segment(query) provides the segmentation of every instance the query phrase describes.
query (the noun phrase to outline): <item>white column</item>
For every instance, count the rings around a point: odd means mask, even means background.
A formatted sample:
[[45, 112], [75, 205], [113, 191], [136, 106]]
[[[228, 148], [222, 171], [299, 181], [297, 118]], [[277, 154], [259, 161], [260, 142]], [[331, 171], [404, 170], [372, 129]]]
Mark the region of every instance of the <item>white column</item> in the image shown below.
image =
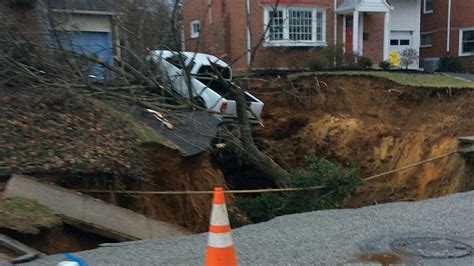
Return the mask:
[[389, 56], [389, 45], [390, 27], [390, 12], [386, 12], [384, 15], [384, 32], [383, 51], [383, 58], [384, 60], [388, 60]]
[[334, 20], [333, 18], [334, 27], [333, 27], [334, 29], [333, 34], [334, 34], [333, 38], [334, 42], [334, 45], [337, 45], [337, 32], [338, 16], [335, 10], [337, 7], [337, 0], [334, 0], [333, 7], [333, 12]]
[[361, 12], [359, 16], [359, 37], [358, 35], [359, 40], [358, 49], [358, 53], [361, 55], [363, 55], [363, 31], [364, 25], [363, 14], [365, 13]]
[[358, 47], [359, 41], [359, 13], [358, 11], [354, 11], [353, 14], [353, 32], [352, 36], [353, 40], [353, 51], [356, 55], [359, 51]]
[[342, 31], [342, 41], [344, 45], [344, 50], [346, 46], [345, 47], [346, 39], [346, 28], [347, 16], [345, 15], [343, 15]]

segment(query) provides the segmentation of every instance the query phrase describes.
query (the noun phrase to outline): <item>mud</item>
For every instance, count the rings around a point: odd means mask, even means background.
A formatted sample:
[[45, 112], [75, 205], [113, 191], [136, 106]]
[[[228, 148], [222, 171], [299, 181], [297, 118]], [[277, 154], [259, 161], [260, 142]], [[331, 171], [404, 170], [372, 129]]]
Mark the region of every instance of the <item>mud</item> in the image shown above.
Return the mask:
[[[355, 161], [361, 165], [365, 177], [397, 168], [454, 150], [458, 148], [457, 137], [473, 134], [474, 90], [458, 90], [419, 88], [399, 85], [390, 81], [367, 77], [343, 77], [321, 76], [319, 77], [303, 77], [290, 81], [283, 78], [275, 79], [270, 83], [257, 83], [255, 94], [265, 102], [264, 119], [265, 127], [257, 130], [256, 136], [265, 140], [266, 152], [272, 156], [277, 162], [289, 169], [303, 166], [304, 156], [310, 151], [315, 151], [319, 156], [343, 162]], [[466, 171], [465, 162], [460, 155], [456, 154], [431, 163], [367, 182], [345, 203], [349, 207], [356, 207], [385, 202], [418, 200], [445, 195], [474, 188], [473, 178]]]
[[[49, 179], [48, 181], [70, 189], [81, 191], [94, 189], [116, 191], [126, 190], [133, 191], [211, 191], [217, 186], [227, 187], [222, 172], [211, 163], [209, 154], [205, 153], [192, 157], [182, 157], [178, 151], [156, 144], [149, 143], [141, 145], [141, 159], [143, 170], [146, 174], [143, 179], [115, 179], [110, 176], [101, 176], [87, 175], [73, 178], [63, 175]], [[137, 212], [151, 218], [183, 226], [193, 232], [203, 232], [208, 230], [212, 199], [212, 194], [174, 195], [121, 194], [110, 192], [112, 193], [89, 193], [94, 197]], [[226, 196], [230, 216], [241, 224], [248, 223], [246, 218], [235, 206], [235, 199], [231, 194]]]

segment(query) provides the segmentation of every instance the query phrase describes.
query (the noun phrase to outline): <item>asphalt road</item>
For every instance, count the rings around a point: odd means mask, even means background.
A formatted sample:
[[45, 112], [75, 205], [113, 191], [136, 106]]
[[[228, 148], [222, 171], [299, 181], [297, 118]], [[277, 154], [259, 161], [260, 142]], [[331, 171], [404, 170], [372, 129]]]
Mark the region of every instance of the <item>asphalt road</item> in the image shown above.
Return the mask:
[[[267, 222], [238, 228], [232, 231], [240, 265], [332, 265], [356, 261], [360, 255], [386, 252], [393, 254], [391, 246], [395, 240], [417, 237], [436, 237], [459, 241], [474, 247], [474, 191], [420, 202], [408, 202], [385, 204], [357, 209], [327, 210], [279, 217]], [[188, 237], [180, 237], [150, 241], [141, 241], [113, 244], [93, 250], [74, 253], [90, 265], [203, 265], [207, 234], [201, 234]], [[399, 256], [402, 263], [413, 265], [474, 265], [474, 254], [458, 258], [426, 258], [414, 256]], [[64, 255], [54, 255], [30, 263], [27, 265], [55, 265], [64, 259]]]

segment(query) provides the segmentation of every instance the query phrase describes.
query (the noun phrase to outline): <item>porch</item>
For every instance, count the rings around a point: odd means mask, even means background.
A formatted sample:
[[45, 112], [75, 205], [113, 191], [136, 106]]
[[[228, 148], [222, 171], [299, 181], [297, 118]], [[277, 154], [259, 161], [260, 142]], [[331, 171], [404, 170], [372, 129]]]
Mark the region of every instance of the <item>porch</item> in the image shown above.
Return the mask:
[[[398, 56], [403, 50], [411, 48], [419, 52], [419, 48], [421, 9], [421, 4], [420, 0], [391, 0], [390, 4], [385, 0], [344, 0], [336, 7], [335, 12], [337, 17], [342, 19], [342, 43], [344, 43], [345, 51], [360, 55], [364, 55], [364, 48], [368, 48], [367, 53], [373, 54], [376, 53], [383, 55], [378, 59], [388, 60], [392, 56]], [[374, 17], [381, 18], [375, 23], [366, 19]], [[378, 36], [381, 40], [374, 40], [374, 37], [369, 41], [370, 36]], [[418, 68], [418, 62], [410, 67], [413, 68]], [[370, 25], [365, 29], [365, 22]], [[377, 35], [374, 30], [382, 33]], [[370, 43], [369, 48], [364, 46]]]

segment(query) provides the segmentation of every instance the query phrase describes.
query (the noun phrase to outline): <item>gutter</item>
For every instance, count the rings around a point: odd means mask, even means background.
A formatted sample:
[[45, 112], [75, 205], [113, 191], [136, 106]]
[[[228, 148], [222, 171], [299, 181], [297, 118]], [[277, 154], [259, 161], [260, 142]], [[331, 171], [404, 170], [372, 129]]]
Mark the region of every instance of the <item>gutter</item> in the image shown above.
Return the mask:
[[334, 28], [333, 26], [334, 30], [334, 34], [333, 32], [334, 36], [333, 38], [334, 40], [334, 45], [337, 45], [337, 16], [338, 16], [336, 12], [337, 4], [337, 0], [334, 0]]
[[[247, 66], [251, 65], [250, 64], [251, 59], [252, 43], [249, 26], [248, 20], [246, 18], [247, 29]], [[246, 0], [246, 17], [250, 14], [250, 0]]]
[[448, 0], [448, 9], [447, 28], [447, 41], [446, 50], [449, 55], [450, 52], [450, 39], [451, 33], [450, 35], [451, 27], [451, 0]]

